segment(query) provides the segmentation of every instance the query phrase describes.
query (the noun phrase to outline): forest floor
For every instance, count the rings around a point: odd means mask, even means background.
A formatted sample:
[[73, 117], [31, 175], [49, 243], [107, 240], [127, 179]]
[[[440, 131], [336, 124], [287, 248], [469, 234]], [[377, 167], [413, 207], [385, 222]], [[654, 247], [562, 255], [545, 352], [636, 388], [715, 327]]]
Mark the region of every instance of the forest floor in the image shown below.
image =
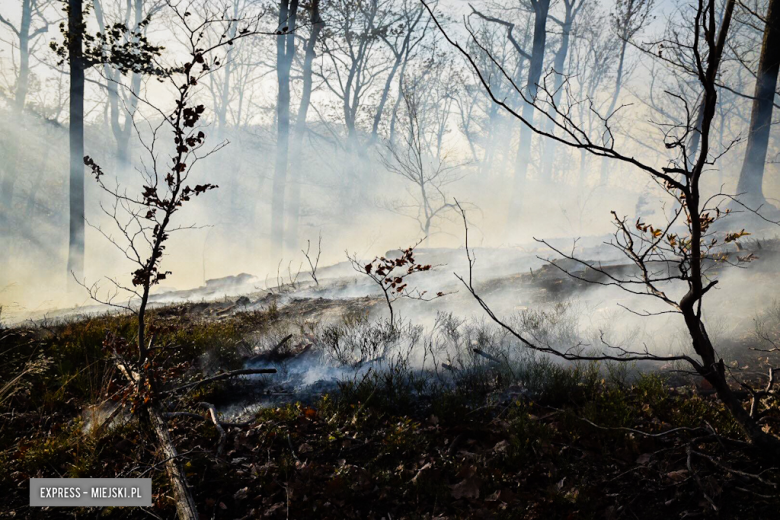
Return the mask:
[[[780, 472], [741, 440], [738, 427], [703, 382], [671, 365], [653, 368], [589, 363], [562, 365], [540, 357], [503, 355], [514, 347], [499, 329], [446, 318], [436, 339], [407, 323], [391, 327], [382, 319], [383, 301], [370, 297], [334, 297], [330, 286], [327, 297], [280, 291], [203, 302], [160, 305], [152, 311], [151, 327], [166, 356], [158, 362], [184, 380], [249, 366], [275, 366], [279, 373], [205, 385], [166, 403], [171, 433], [203, 518], [343, 518], [369, 519], [462, 518], [594, 519], [717, 518], [762, 519], [776, 517], [780, 504]], [[122, 403], [124, 383], [111, 358], [116, 338], [134, 338], [134, 317], [105, 314], [0, 330], [0, 486], [3, 490], [0, 518], [173, 518], [171, 491], [152, 437], [128, 409], [102, 428], [107, 411]], [[152, 508], [44, 509], [28, 507], [29, 477], [153, 477], [154, 503]], [[487, 295], [511, 285], [552, 300], [570, 296], [586, 286], [549, 267], [485, 282], [480, 288]], [[420, 370], [398, 345], [436, 345], [442, 356], [433, 369]], [[750, 349], [754, 340], [745, 336], [730, 350], [744, 353], [732, 364], [761, 373], [769, 361]], [[199, 404], [205, 401], [224, 411], [225, 449], [219, 454], [220, 435]], [[535, 314], [543, 327], [554, 322], [547, 314]], [[339, 377], [321, 384], [332, 372], [338, 368]], [[226, 412], [237, 405], [242, 413], [229, 416]], [[765, 430], [780, 433], [771, 420]], [[770, 324], [774, 335], [780, 330], [780, 322]], [[780, 418], [780, 409], [768, 415]]]

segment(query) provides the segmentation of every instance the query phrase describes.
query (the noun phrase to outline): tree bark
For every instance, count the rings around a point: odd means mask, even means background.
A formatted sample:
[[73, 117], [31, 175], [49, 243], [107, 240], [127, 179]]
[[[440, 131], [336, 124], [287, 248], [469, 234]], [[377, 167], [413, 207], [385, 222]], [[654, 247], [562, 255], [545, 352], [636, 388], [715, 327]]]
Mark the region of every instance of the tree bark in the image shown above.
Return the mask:
[[70, 100], [69, 129], [70, 151], [69, 200], [69, 244], [67, 270], [70, 289], [78, 289], [78, 285], [73, 283], [72, 277], [82, 282], [84, 275], [85, 228], [84, 212], [85, 202], [84, 179], [84, 68], [82, 43], [84, 26], [82, 0], [69, 0], [68, 28], [69, 34], [68, 46], [70, 66]]
[[701, 286], [688, 294], [681, 302], [681, 308], [689, 334], [692, 339], [694, 349], [701, 358], [703, 363], [697, 370], [714, 388], [719, 398], [737, 422], [748, 440], [766, 456], [774, 460], [780, 460], [780, 440], [764, 431], [755, 418], [750, 415], [729, 385], [722, 359], [717, 359], [714, 348], [706, 332], [704, 325], [694, 310], [694, 297], [688, 297], [698, 292], [701, 296]]
[[737, 192], [744, 195], [744, 202], [754, 208], [766, 202], [763, 192], [763, 177], [770, 133], [774, 99], [780, 64], [780, 0], [770, 0], [766, 17], [766, 25], [759, 62], [747, 144], [745, 155], [738, 183]]
[[285, 195], [288, 165], [289, 136], [290, 132], [290, 70], [295, 51], [294, 33], [298, 4], [298, 0], [280, 0], [279, 7], [279, 29], [280, 33], [277, 37], [277, 55], [276, 59], [278, 87], [277, 116], [277, 132], [276, 155], [272, 193], [271, 224], [271, 235], [272, 245], [277, 252], [281, 253], [284, 246]]

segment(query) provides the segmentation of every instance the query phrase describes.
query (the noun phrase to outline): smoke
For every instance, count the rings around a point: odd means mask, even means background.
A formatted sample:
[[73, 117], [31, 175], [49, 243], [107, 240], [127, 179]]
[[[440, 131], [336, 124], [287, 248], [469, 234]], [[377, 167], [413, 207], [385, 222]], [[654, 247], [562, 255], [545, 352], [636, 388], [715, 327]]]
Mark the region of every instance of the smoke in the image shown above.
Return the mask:
[[[301, 190], [300, 225], [283, 249], [270, 236], [275, 147], [275, 90], [272, 69], [247, 73], [248, 80], [231, 89], [229, 125], [219, 126], [214, 92], [225, 78], [223, 69], [214, 76], [215, 86], [204, 85], [198, 99], [207, 106], [205, 134], [211, 147], [228, 140], [228, 146], [197, 164], [192, 180], [220, 185], [177, 214], [177, 225], [188, 227], [172, 235], [162, 267], [173, 274], [156, 289], [156, 304], [250, 294], [257, 298], [281, 285], [299, 285], [296, 296], [337, 299], [376, 295], [376, 288], [346, 264], [346, 250], [367, 261], [421, 241], [420, 261], [442, 266], [415, 281], [422, 290], [455, 292], [433, 303], [398, 301], [400, 315], [432, 328], [440, 311], [478, 320], [485, 315], [452, 274], [465, 274], [468, 267], [463, 253], [464, 229], [458, 213], [451, 208], [437, 214], [427, 238], [421, 228], [422, 208], [417, 187], [385, 167], [390, 122], [383, 120], [377, 141], [370, 136], [370, 119], [381, 90], [371, 90], [357, 114], [357, 150], [351, 150], [339, 100], [321, 84], [315, 91], [306, 139], [291, 143], [291, 154], [300, 157], [301, 170], [288, 174], [287, 190], [297, 184]], [[474, 275], [488, 303], [501, 313], [511, 315], [558, 304], [553, 288], [533, 282], [551, 252], [532, 239], [541, 237], [567, 248], [576, 237], [578, 256], [607, 263], [621, 260], [615, 251], [600, 244], [612, 230], [610, 211], [633, 218], [661, 221], [670, 209], [661, 190], [637, 169], [611, 162], [603, 179], [601, 159], [558, 144], [555, 149], [552, 179], [543, 179], [542, 162], [550, 143], [535, 135], [531, 147], [531, 167], [526, 179], [514, 179], [520, 123], [489, 102], [470, 73], [442, 48], [441, 39], [431, 34], [429, 63], [422, 58], [407, 70], [409, 82], [419, 81], [422, 98], [448, 86], [464, 86], [430, 100], [422, 116], [428, 146], [423, 162], [426, 169], [446, 158], [458, 180], [441, 188], [448, 203], [459, 200], [468, 210], [471, 245], [477, 255]], [[0, 229], [3, 250], [0, 291], [4, 324], [63, 311], [73, 314], [98, 310], [85, 291], [67, 293], [68, 176], [66, 76], [42, 66], [35, 69], [29, 103], [22, 120], [11, 120], [11, 98], [4, 98], [0, 122], [4, 148], [14, 146], [16, 173], [12, 205], [1, 208], [5, 225]], [[658, 310], [649, 300], [608, 288], [595, 287], [566, 295], [570, 319], [576, 321], [577, 335], [598, 346], [603, 331], [609, 342], [643, 344], [658, 350], [681, 348], [677, 317], [641, 318], [616, 304], [641, 312]], [[131, 138], [130, 165], [119, 162], [99, 71], [91, 71], [87, 95], [86, 150], [118, 184], [137, 194], [143, 187], [142, 171], [152, 165], [145, 147], [161, 116], [143, 104], [136, 116], [139, 133]], [[746, 333], [753, 317], [772, 297], [774, 260], [766, 258], [758, 269], [726, 270], [705, 304], [705, 316], [713, 331], [732, 337]], [[667, 153], [658, 130], [651, 123], [659, 114], [645, 102], [656, 72], [635, 56], [632, 61], [635, 72], [624, 87], [621, 102], [630, 113], [615, 119], [618, 145], [625, 155], [664, 161]], [[101, 206], [111, 208], [112, 199], [87, 180], [86, 284], [98, 282], [110, 293], [113, 289], [109, 277], [128, 287], [134, 266], [103, 234], [122, 239]], [[745, 128], [741, 118], [749, 111], [749, 100], [734, 99], [719, 118], [715, 154], [726, 150]], [[705, 186], [710, 192], [734, 186], [743, 149], [737, 143], [706, 176]], [[584, 86], [593, 42], [584, 36], [574, 38], [571, 52], [572, 96]], [[272, 59], [273, 45], [261, 41], [241, 46], [233, 58], [237, 67]], [[308, 265], [301, 251], [309, 240], [314, 247], [322, 235], [320, 274], [328, 287], [319, 289], [307, 280]], [[170, 106], [170, 92], [153, 80], [144, 83], [144, 95], [163, 108]], [[182, 50], [175, 43], [174, 27], [167, 21], [153, 27], [151, 40], [168, 42], [174, 55]], [[592, 99], [597, 105], [609, 99], [616, 71], [607, 68]], [[214, 289], [206, 281], [246, 273], [254, 278]], [[777, 164], [769, 162], [765, 194], [777, 196]], [[161, 135], [157, 158], [167, 161], [171, 135]], [[408, 116], [401, 107], [396, 122], [398, 135], [408, 130]], [[4, 56], [0, 67], [10, 77], [15, 70], [14, 60]], [[442, 74], [434, 78], [424, 75], [425, 64], [441, 66]], [[467, 130], [463, 109], [473, 105], [474, 118]], [[393, 82], [388, 108], [401, 98]], [[444, 100], [459, 96], [443, 116]], [[383, 317], [382, 305], [373, 305], [374, 317]], [[520, 207], [517, 217], [509, 221], [510, 207]], [[662, 32], [658, 22], [647, 28], [648, 33]], [[771, 144], [770, 158], [777, 154], [776, 135]], [[465, 5], [442, 6], [460, 13]], [[293, 108], [301, 95], [294, 84]], [[439, 130], [441, 140], [430, 138]]]
[[[178, 225], [194, 227], [173, 234], [163, 266], [174, 273], [158, 290], [167, 291], [203, 286], [207, 280], [246, 272], [274, 285], [278, 274], [286, 278], [309, 266], [300, 250], [275, 251], [268, 236], [270, 208], [270, 173], [258, 167], [272, 152], [253, 150], [252, 139], [240, 138], [204, 161], [193, 176], [200, 182], [213, 182], [221, 187], [205, 195], [177, 215]], [[63, 127], [48, 128], [32, 119], [20, 133], [21, 165], [12, 217], [15, 226], [3, 234], [9, 257], [0, 276], [1, 299], [5, 315], [90, 304], [87, 294], [66, 294], [68, 275], [63, 268], [67, 252], [67, 134]], [[345, 199], [342, 186], [332, 183], [341, 175], [337, 168], [341, 154], [333, 150], [322, 150], [315, 161], [304, 161], [310, 171], [302, 175], [302, 219], [297, 241], [298, 248], [304, 248], [308, 239], [316, 249], [318, 237], [322, 235], [322, 267], [344, 262], [347, 249], [368, 260], [398, 247], [408, 247], [424, 237], [415, 219], [388, 209], [388, 200], [408, 200], [408, 186], [385, 169], [375, 156], [364, 168], [372, 173], [364, 200]], [[604, 201], [610, 198], [620, 201], [616, 209], [630, 213], [636, 204], [636, 195], [616, 197], [612, 189], [579, 193], [575, 190], [531, 185], [522, 221], [509, 223], [505, 218], [508, 202], [501, 187], [511, 181], [507, 171], [487, 183], [474, 166], [465, 166], [463, 178], [447, 195], [468, 205], [474, 243], [488, 247], [523, 247], [533, 236], [562, 237], [599, 234], [608, 230], [607, 217]], [[112, 200], [87, 179], [86, 283], [90, 284], [110, 277], [127, 284], [134, 266], [102, 234], [121, 239], [114, 222], [102, 212], [101, 206], [110, 209]], [[137, 145], [133, 149], [134, 167], [116, 167], [111, 143], [97, 124], [88, 127], [88, 152], [121, 186], [138, 193], [144, 181], [137, 170], [149, 162]], [[435, 222], [435, 228], [421, 248], [452, 248], [462, 245], [463, 230], [457, 214], [451, 211]], [[48, 136], [51, 144], [45, 153], [40, 139]], [[555, 190], [555, 196], [545, 196], [545, 190]]]

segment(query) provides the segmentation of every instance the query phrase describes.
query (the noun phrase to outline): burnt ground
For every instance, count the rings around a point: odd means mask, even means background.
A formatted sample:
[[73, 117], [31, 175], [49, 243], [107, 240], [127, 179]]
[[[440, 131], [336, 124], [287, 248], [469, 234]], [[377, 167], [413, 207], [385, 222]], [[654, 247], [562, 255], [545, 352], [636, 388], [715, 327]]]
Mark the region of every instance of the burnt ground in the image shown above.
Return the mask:
[[[189, 416], [170, 420], [171, 432], [203, 518], [406, 518], [601, 518], [773, 518], [780, 501], [776, 496], [780, 477], [763, 454], [741, 444], [737, 427], [715, 399], [689, 385], [673, 389], [657, 374], [628, 379], [590, 365], [573, 368], [550, 368], [543, 383], [533, 393], [502, 380], [507, 374], [491, 369], [463, 378], [455, 387], [421, 389], [411, 375], [350, 380], [307, 404], [273, 404], [254, 413], [246, 423], [226, 427], [226, 450], [218, 456], [219, 434], [210, 422]], [[94, 369], [100, 364], [99, 346], [106, 330], [120, 330], [123, 324], [103, 320], [40, 331], [4, 331], [2, 346], [29, 353], [42, 348], [56, 361], [44, 371], [29, 375], [27, 383], [5, 404], [0, 429], [0, 486], [5, 491], [0, 515], [17, 518], [147, 518], [145, 511], [117, 508], [102, 510], [35, 509], [27, 507], [27, 479], [48, 476], [153, 476], [154, 506], [148, 512], [161, 518], [172, 518], [175, 510], [153, 441], [133, 416], [102, 432], [84, 431], [83, 410], [123, 383], [98, 371], [86, 375], [81, 364], [66, 370], [70, 356], [86, 357]], [[227, 318], [217, 330], [203, 330], [204, 322], [172, 314], [183, 328], [173, 332], [176, 341], [190, 344], [225, 336], [234, 344], [278, 319], [263, 313]], [[245, 382], [213, 385], [187, 396], [174, 410], [200, 414], [196, 402], [213, 401], [245, 391]], [[97, 396], [89, 386], [99, 373], [106, 383]]]
[[[705, 384], [669, 365], [641, 374], [606, 366], [534, 364], [520, 373], [483, 361], [437, 378], [402, 368], [387, 372], [364, 370], [357, 376], [326, 385], [309, 385], [302, 394], [289, 374], [207, 385], [171, 403], [170, 411], [191, 414], [170, 419], [171, 432], [203, 518], [520, 518], [539, 519], [774, 518], [780, 504], [780, 475], [768, 455], [745, 445], [736, 425]], [[112, 337], [133, 338], [133, 317], [102, 315], [39, 326], [0, 329], [0, 381], [16, 381], [10, 390], [0, 383], [0, 488], [4, 490], [0, 516], [20, 518], [100, 517], [121, 518], [174, 517], [173, 503], [157, 450], [136, 416], [126, 411], [113, 426], [98, 431], [85, 427], [91, 406], [116, 397], [125, 383], [113, 368], [105, 342]], [[152, 313], [152, 328], [168, 351], [160, 366], [177, 367], [176, 378], [190, 378], [259, 363], [291, 366], [324, 349], [327, 327], [361, 322], [371, 334], [386, 334], [375, 324], [386, 312], [379, 298], [317, 296], [317, 289], [302, 288], [194, 303], [159, 305]], [[27, 507], [28, 478], [58, 476], [141, 476], [154, 478], [154, 506], [147, 511], [117, 508], [101, 510], [35, 509]], [[593, 285], [568, 277], [553, 265], [485, 281], [477, 287], [485, 295], [503, 294], [509, 286], [530, 301], [553, 301], [587, 291]], [[757, 340], [747, 335], [731, 338], [733, 367], [759, 382], [771, 359], [753, 349]], [[226, 425], [226, 450], [217, 455], [218, 433], [197, 404], [204, 401], [223, 407], [261, 403], [241, 417], [242, 424]], [[766, 430], [778, 435], [774, 419], [780, 411], [770, 408]], [[757, 262], [753, 276], [761, 277], [771, 269]], [[341, 281], [341, 291], [354, 291], [354, 281]], [[770, 334], [780, 332], [780, 323], [771, 323]]]

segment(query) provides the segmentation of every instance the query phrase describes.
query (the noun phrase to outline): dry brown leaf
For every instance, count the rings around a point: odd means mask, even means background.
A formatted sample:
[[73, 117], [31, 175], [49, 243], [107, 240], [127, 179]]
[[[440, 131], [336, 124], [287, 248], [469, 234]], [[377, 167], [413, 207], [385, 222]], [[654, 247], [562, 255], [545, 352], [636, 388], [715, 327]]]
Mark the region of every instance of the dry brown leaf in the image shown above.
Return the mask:
[[467, 478], [451, 487], [452, 491], [452, 497], [456, 499], [466, 498], [469, 499], [475, 499], [479, 498], [480, 493], [481, 479], [474, 477], [467, 477]]
[[683, 469], [679, 470], [673, 471], [667, 473], [666, 476], [670, 479], [675, 482], [680, 482], [684, 480], [688, 477], [688, 473], [689, 473], [687, 469]]
[[640, 465], [647, 465], [650, 461], [652, 457], [653, 456], [649, 453], [645, 453], [641, 455], [636, 459], [636, 463]]

